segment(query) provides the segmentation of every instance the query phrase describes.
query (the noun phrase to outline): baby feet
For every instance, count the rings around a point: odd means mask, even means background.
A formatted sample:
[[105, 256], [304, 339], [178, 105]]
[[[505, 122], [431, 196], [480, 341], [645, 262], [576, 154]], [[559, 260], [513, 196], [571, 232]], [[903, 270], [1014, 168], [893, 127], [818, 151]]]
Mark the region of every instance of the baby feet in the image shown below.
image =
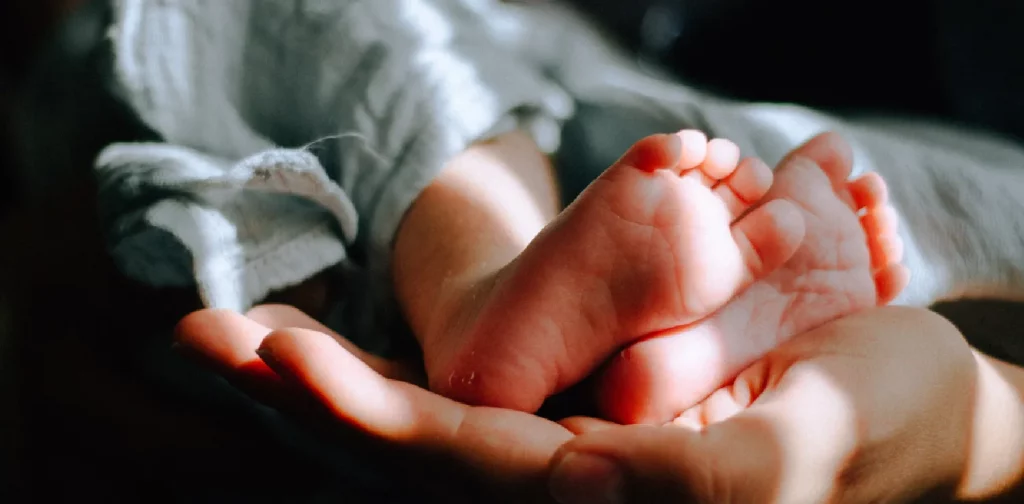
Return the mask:
[[836, 134], [822, 134], [795, 150], [776, 170], [774, 184], [765, 199], [766, 204], [779, 200], [793, 202], [802, 214], [807, 233], [797, 252], [780, 268], [755, 283], [715, 315], [695, 325], [660, 334], [627, 348], [610, 362], [599, 382], [599, 402], [603, 413], [611, 419], [626, 423], [667, 421], [708, 394], [752, 362], [788, 338], [855, 311], [890, 302], [906, 285], [910, 276], [900, 263], [903, 245], [897, 234], [897, 218], [894, 209], [888, 204], [886, 186], [878, 174], [870, 173], [852, 181], [847, 181], [852, 169], [852, 151]]
[[639, 142], [534, 239], [524, 252], [492, 279], [464, 295], [457, 315], [422, 338], [425, 365], [432, 390], [468, 403], [536, 411], [546, 398], [583, 379], [618, 348], [646, 334], [691, 323], [711, 315], [750, 284], [790, 259], [804, 238], [803, 210], [780, 196], [749, 211], [750, 206], [761, 199], [772, 185], [772, 171], [758, 159], [739, 162], [739, 149], [728, 140], [707, 140], [700, 132], [686, 131], [673, 135], [655, 135]]

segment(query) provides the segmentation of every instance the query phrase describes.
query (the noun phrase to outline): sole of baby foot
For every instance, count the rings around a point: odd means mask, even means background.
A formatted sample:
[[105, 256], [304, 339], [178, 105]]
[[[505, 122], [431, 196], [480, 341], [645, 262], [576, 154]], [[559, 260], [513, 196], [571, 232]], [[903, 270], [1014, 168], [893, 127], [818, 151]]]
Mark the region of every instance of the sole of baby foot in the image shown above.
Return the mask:
[[759, 160], [740, 160], [739, 149], [728, 140], [709, 140], [700, 132], [686, 131], [671, 135], [657, 135], [643, 139], [594, 182], [529, 244], [525, 251], [495, 277], [484, 292], [475, 291], [456, 330], [439, 331], [443, 337], [424, 342], [425, 363], [433, 390], [466, 403], [535, 411], [546, 398], [582, 380], [618, 348], [649, 332], [692, 322], [710, 315], [740, 291], [787, 261], [803, 240], [804, 226], [799, 208], [784, 199], [750, 208], [764, 196], [772, 184], [771, 170]]
[[815, 137], [788, 156], [775, 172], [775, 183], [764, 201], [789, 201], [799, 208], [806, 226], [805, 237], [797, 252], [780, 268], [755, 283], [711, 317], [696, 324], [655, 334], [623, 350], [606, 365], [596, 387], [601, 411], [607, 418], [624, 423], [661, 423], [674, 417], [734, 377], [746, 366], [788, 338], [845, 315], [890, 302], [908, 283], [909, 273], [902, 265], [902, 243], [897, 233], [898, 219], [888, 200], [885, 183], [878, 174], [869, 173], [853, 181], [847, 181], [852, 169], [852, 151], [836, 134], [828, 133]]

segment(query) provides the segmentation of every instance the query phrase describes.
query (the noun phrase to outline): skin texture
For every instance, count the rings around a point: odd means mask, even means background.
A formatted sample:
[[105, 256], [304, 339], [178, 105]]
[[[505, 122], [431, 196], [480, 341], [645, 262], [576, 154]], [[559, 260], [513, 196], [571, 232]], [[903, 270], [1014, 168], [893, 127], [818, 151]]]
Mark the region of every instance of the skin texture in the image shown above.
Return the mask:
[[[347, 352], [337, 343], [340, 339], [288, 307], [260, 307], [252, 318], [263, 321], [242, 321], [237, 314], [199, 311], [179, 325], [179, 342], [255, 396], [293, 411], [298, 418], [311, 418], [334, 433], [344, 432], [388, 463], [443, 470], [428, 481], [409, 482], [439, 489], [440, 496], [456, 491], [457, 497], [507, 501], [546, 502], [547, 465], [561, 441], [586, 432], [592, 435], [578, 438], [601, 446], [638, 446], [616, 461], [631, 467], [625, 479], [625, 488], [650, 487], [659, 495], [714, 501], [687, 468], [693, 459], [681, 456], [680, 427], [621, 428], [600, 420], [573, 418], [558, 424], [505, 410], [472, 407], [446, 400], [406, 381], [383, 380], [382, 375], [422, 384], [416, 372], [398, 364], [368, 359], [369, 365], [360, 364], [359, 353]], [[775, 367], [782, 377], [797, 374], [792, 369], [819, 367], [813, 362], [833, 354], [836, 346], [827, 344], [841, 334], [876, 335], [879, 341], [908, 339], [911, 343], [896, 353], [874, 352], [854, 345], [865, 338], [845, 338], [851, 354], [858, 358], [846, 359], [855, 372], [837, 375], [842, 389], [886, 396], [891, 391], [923, 396], [922, 402], [899, 402], [895, 421], [907, 427], [898, 432], [920, 435], [885, 438], [875, 448], [884, 453], [904, 454], [907, 446], [918, 446], [913, 453], [926, 460], [970, 460], [969, 469], [951, 470], [881, 458], [878, 463], [858, 465], [857, 478], [836, 478], [832, 495], [850, 495], [843, 500], [857, 502], [856, 496], [957, 489], [961, 496], [988, 496], [1019, 479], [1020, 444], [1006, 440], [1018, 439], [1023, 430], [1015, 422], [1020, 417], [1021, 368], [1000, 363], [966, 349], [958, 333], [948, 325], [934, 324], [934, 316], [918, 309], [896, 313], [895, 318], [879, 316], [887, 310], [870, 311], [857, 316], [859, 323], [829, 337], [820, 337], [838, 324], [836, 321], [782, 345], [784, 350], [802, 340], [821, 343], [795, 355], [798, 361]], [[933, 359], [926, 362], [932, 370], [935, 362], [948, 362], [951, 370], [963, 365], [966, 350], [983, 371], [943, 374], [973, 381], [970, 387], [955, 380], [932, 383], [915, 376], [933, 377], [917, 365], [905, 365], [905, 353], [918, 363], [923, 355]], [[765, 490], [764, 484], [777, 476], [729, 478], [728, 460], [708, 449], [706, 465], [724, 468], [717, 482], [739, 496]], [[795, 387], [796, 392], [781, 400], [766, 392], [756, 404], [782, 404], [795, 412], [786, 418], [798, 420], [801, 396], [816, 400], [829, 395], [815, 395], [813, 386]], [[962, 425], [957, 412], [966, 403], [949, 399], [970, 388], [974, 427], [966, 427], [962, 436], [972, 439], [970, 455], [960, 453], [965, 444], [954, 442]], [[941, 424], [922, 422], [911, 406], [934, 410], [932, 389], [946, 390], [943, 406], [950, 402], [956, 406], [936, 417], [954, 419]], [[355, 384], [376, 383], [393, 401], [362, 401]], [[884, 428], [894, 421], [891, 412], [858, 415], [865, 426]], [[800, 436], [778, 438], [761, 456], [779, 448], [806, 450]], [[564, 486], [557, 465], [581, 445], [568, 444], [555, 461], [554, 487]], [[865, 380], [880, 367], [898, 370], [897, 381]], [[849, 446], [820, 445], [824, 457], [833, 460], [849, 453]], [[802, 433], [816, 426], [831, 426], [830, 418], [812, 417], [809, 423], [796, 423]], [[951, 338], [961, 344], [935, 345], [914, 331], [925, 333], [928, 338]], [[648, 502], [649, 493], [625, 493], [630, 502]], [[396, 415], [396, 412], [417, 412], [442, 422], [419, 422], [417, 415]], [[291, 311], [292, 319], [279, 321], [281, 311]], [[262, 345], [262, 360], [254, 350]], [[531, 435], [543, 441], [531, 445]], [[754, 362], [752, 370], [770, 357]], [[796, 366], [799, 362], [812, 362], [811, 366]]]
[[[397, 234], [394, 261], [395, 289], [422, 348], [431, 389], [467, 403], [536, 411], [545, 399], [581, 381], [616, 350], [653, 333], [683, 326], [705, 318], [754, 282], [743, 303], [697, 329], [695, 340], [720, 339], [734, 351], [745, 333], [766, 335], [744, 359], [725, 362], [723, 372], [729, 376], [776, 342], [835, 317], [890, 300], [907, 282], [898, 266], [900, 245], [894, 221], [865, 233], [854, 211], [869, 211], [869, 218], [893, 213], [884, 196], [885, 186], [875, 175], [845, 184], [850, 169], [849, 148], [833, 134], [816, 137], [782, 165], [783, 182], [763, 201], [759, 201], [771, 184], [771, 170], [757, 160], [740, 161], [737, 147], [724, 139], [710, 140], [695, 130], [644, 138], [594, 182], [571, 206], [545, 225], [553, 207], [538, 205], [554, 193], [542, 157], [531, 156], [529, 142], [517, 134], [484, 144], [455, 159], [414, 204]], [[666, 391], [631, 378], [650, 369], [667, 368], [663, 361], [646, 357], [656, 352], [637, 352], [607, 380], [610, 395], [620, 396], [623, 387], [654, 401], [645, 411], [625, 404], [607, 405], [604, 412], [619, 421], [665, 420], [684, 402], [709, 392], [704, 382], [688, 389], [697, 396], [665, 397]], [[801, 253], [780, 272], [761, 281], [794, 254], [803, 239]], [[773, 306], [786, 312], [770, 315], [753, 312], [752, 306]], [[813, 235], [804, 237], [805, 220], [815, 224]], [[827, 259], [833, 249], [840, 251], [839, 260]], [[679, 354], [701, 355], [684, 347]]]
[[[730, 142], [708, 139], [693, 130], [675, 135], [656, 135], [642, 140], [570, 206], [531, 238], [526, 247], [507, 239], [509, 230], [522, 229], [524, 195], [511, 199], [499, 164], [476, 159], [465, 166], [457, 159], [412, 210], [398, 235], [396, 253], [396, 278], [401, 284], [407, 261], [445, 274], [430, 299], [453, 299], [432, 311], [434, 324], [419, 325], [409, 316], [422, 343], [431, 388], [465, 402], [535, 411], [546, 397], [579, 381], [615, 348], [653, 330], [691, 322], [709, 314], [747, 284], [784, 261], [794, 251], [803, 231], [794, 208], [783, 200], [764, 205], [729, 225], [766, 191], [771, 179], [769, 168], [753, 160], [738, 164], [738, 151]], [[471, 257], [469, 271], [479, 264], [499, 266], [494, 272], [466, 282], [467, 269], [423, 261], [423, 245], [441, 241], [440, 257]]]
[[785, 343], [739, 375], [737, 379], [679, 417], [670, 427], [634, 426], [584, 434], [564, 445], [554, 460], [552, 489], [566, 503], [582, 502], [580, 495], [600, 496], [595, 502], [902, 502], [928, 496], [932, 502], [1019, 498], [1024, 427], [1020, 397], [1022, 370], [972, 351], [953, 326], [932, 312], [905, 308], [884, 308], [851, 315]]
[[831, 320], [871, 307], [886, 305], [908, 284], [909, 272], [901, 265], [902, 247], [895, 210], [889, 204], [886, 185], [879, 175], [870, 173], [848, 182], [852, 167], [852, 151], [836, 134], [819, 135], [792, 152], [776, 169], [775, 181], [765, 200], [793, 202], [799, 210], [806, 230], [800, 247], [786, 263], [745, 290], [714, 315], [694, 325], [667, 330], [628, 347], [611, 360], [602, 378], [599, 396], [603, 416], [622, 423], [657, 423], [667, 421], [757, 358], [794, 335], [805, 332]]
[[177, 327], [175, 338], [183, 351], [215, 370], [250, 395], [320, 429], [328, 439], [342, 439], [345, 447], [372, 462], [408, 477], [397, 482], [415, 492], [447, 502], [554, 502], [546, 488], [547, 466], [557, 447], [572, 437], [572, 431], [562, 425], [522, 412], [464, 405], [423, 389], [422, 368], [369, 356], [296, 309], [282, 305], [267, 305], [254, 308], [247, 317], [229, 311], [205, 310], [188, 315]]
[[[975, 353], [951, 325], [926, 309], [880, 308], [849, 316], [792, 339], [752, 365], [735, 380], [681, 416], [676, 424], [661, 426], [622, 426], [592, 418], [570, 418], [558, 424], [516, 411], [466, 406], [416, 386], [416, 372], [399, 363], [383, 361], [346, 349], [342, 339], [291, 307], [271, 305], [255, 308], [249, 318], [226, 311], [204, 310], [186, 317], [177, 328], [180, 347], [248, 392], [335, 437], [342, 436], [375, 463], [414, 475], [433, 468], [426, 478], [406, 481], [413, 489], [456, 502], [555, 502], [551, 491], [565, 502], [605, 502], [609, 491], [621, 497], [620, 502], [766, 502], [773, 495], [776, 502], [841, 502], [900, 501], [927, 493], [941, 502], [963, 499], [1019, 499], [1024, 443], [1024, 370]], [[606, 473], [597, 481], [563, 465], [582, 455], [597, 456], [622, 476]]]

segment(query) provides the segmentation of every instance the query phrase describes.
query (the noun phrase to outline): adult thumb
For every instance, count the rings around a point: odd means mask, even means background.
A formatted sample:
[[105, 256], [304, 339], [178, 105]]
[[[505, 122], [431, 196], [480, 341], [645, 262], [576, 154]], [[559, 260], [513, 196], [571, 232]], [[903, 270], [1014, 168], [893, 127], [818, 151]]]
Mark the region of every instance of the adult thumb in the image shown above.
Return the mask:
[[563, 445], [553, 459], [550, 476], [550, 489], [554, 498], [563, 504], [592, 503], [624, 504], [628, 503], [691, 502], [699, 503], [758, 502], [773, 502], [781, 488], [782, 446], [767, 419], [742, 414], [699, 431], [686, 427], [641, 425], [617, 427], [583, 434]]

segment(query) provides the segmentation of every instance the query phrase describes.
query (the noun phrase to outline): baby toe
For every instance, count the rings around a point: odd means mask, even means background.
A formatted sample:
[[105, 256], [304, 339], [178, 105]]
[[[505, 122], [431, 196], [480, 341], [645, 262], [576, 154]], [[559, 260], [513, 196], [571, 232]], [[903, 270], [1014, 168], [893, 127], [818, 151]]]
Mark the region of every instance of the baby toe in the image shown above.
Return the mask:
[[755, 209], [736, 222], [732, 228], [732, 234], [743, 261], [744, 271], [742, 285], [746, 285], [770, 273], [790, 259], [800, 246], [806, 231], [806, 223], [798, 208], [790, 202], [782, 200], [773, 200]]
[[635, 169], [647, 172], [666, 169], [674, 170], [679, 163], [685, 146], [677, 135], [656, 134], [644, 138], [635, 143], [606, 174], [618, 172], [623, 169]]
[[847, 188], [855, 206], [854, 210], [867, 209], [871, 209], [884, 204], [888, 203], [888, 191], [887, 186], [883, 178], [875, 172], [869, 172], [848, 183]]
[[874, 274], [874, 279], [876, 288], [878, 304], [880, 306], [888, 305], [909, 285], [910, 277], [910, 270], [901, 264], [891, 264]]
[[881, 270], [892, 264], [897, 264], [902, 261], [904, 250], [904, 245], [900, 236], [896, 233], [889, 233], [870, 236], [868, 239], [868, 244], [871, 257], [872, 269], [876, 271]]
[[884, 205], [868, 210], [861, 218], [861, 225], [865, 233], [869, 238], [882, 235], [897, 233], [898, 229], [899, 219], [897, 212], [891, 205]]
[[853, 167], [853, 154], [852, 149], [846, 141], [839, 135], [833, 132], [825, 132], [814, 137], [792, 151], [780, 164], [780, 170], [794, 157], [801, 157], [809, 159], [819, 166], [828, 177], [835, 188], [841, 187], [849, 177]]
[[680, 174], [687, 170], [691, 170], [701, 165], [707, 157], [708, 149], [708, 140], [706, 136], [703, 132], [696, 130], [683, 130], [678, 132], [674, 135], [680, 139], [682, 147], [677, 169]]
[[728, 140], [719, 138], [716, 138], [707, 143], [707, 152], [706, 157], [700, 168], [703, 173], [714, 180], [722, 180], [729, 176], [735, 171], [740, 160], [740, 149], [736, 144]]
[[737, 219], [743, 214], [754, 204], [764, 197], [770, 188], [773, 180], [773, 174], [770, 168], [760, 159], [748, 158], [741, 162], [737, 168], [731, 175], [716, 186], [714, 190], [729, 212], [733, 220]]

